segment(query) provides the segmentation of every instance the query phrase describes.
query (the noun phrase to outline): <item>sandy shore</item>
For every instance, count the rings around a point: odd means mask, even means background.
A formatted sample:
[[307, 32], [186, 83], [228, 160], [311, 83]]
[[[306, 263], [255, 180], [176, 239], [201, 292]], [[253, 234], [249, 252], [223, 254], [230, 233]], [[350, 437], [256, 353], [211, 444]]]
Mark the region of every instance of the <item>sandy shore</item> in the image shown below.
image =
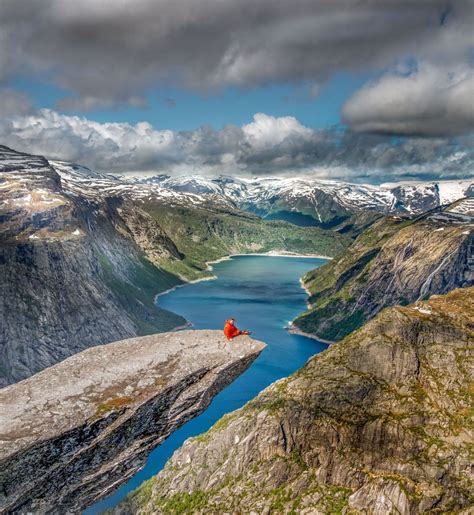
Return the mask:
[[[213, 267], [212, 265], [225, 261], [229, 260], [234, 257], [247, 256], [256, 256], [279, 257], [309, 258], [317, 258], [321, 259], [332, 260], [332, 257], [318, 254], [300, 254], [284, 251], [270, 251], [265, 253], [241, 253], [231, 254], [218, 259], [206, 262], [207, 270], [212, 271]], [[190, 282], [196, 282], [195, 280]]]
[[234, 254], [221, 259], [223, 260], [228, 259], [235, 256], [261, 256], [282, 257], [307, 258], [317, 258], [329, 260], [333, 260], [333, 257], [317, 254], [299, 254], [287, 251], [269, 251], [265, 253], [254, 253], [238, 254]]

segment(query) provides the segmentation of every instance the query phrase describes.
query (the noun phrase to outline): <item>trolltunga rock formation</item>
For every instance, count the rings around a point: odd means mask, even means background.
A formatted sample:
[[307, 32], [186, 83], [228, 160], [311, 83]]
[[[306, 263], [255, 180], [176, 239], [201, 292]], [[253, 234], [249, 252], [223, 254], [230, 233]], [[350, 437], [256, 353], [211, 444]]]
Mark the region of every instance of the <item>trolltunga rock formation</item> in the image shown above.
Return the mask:
[[0, 512], [27, 513], [54, 513], [77, 512], [115, 489], [144, 465], [149, 452], [185, 422], [205, 409], [216, 394], [245, 370], [266, 345], [245, 336], [228, 343], [219, 331], [182, 331], [129, 339], [85, 350], [23, 381], [0, 390]]

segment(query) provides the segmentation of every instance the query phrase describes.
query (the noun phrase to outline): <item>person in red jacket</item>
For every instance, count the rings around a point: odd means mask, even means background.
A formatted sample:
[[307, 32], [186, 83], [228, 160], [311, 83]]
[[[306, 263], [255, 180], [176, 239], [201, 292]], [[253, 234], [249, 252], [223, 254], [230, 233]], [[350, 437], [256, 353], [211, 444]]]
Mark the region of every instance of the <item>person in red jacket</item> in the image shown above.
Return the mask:
[[241, 335], [248, 335], [251, 333], [248, 331], [242, 331], [238, 329], [235, 325], [235, 319], [232, 318], [227, 320], [226, 321], [224, 328], [224, 334], [228, 340], [232, 340], [235, 337]]

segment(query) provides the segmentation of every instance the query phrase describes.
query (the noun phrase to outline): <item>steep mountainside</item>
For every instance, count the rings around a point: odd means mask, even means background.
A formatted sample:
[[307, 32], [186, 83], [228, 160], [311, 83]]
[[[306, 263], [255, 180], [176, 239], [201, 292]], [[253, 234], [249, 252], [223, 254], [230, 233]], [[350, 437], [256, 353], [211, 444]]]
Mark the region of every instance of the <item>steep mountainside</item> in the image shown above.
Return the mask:
[[264, 348], [264, 344], [244, 336], [230, 345], [219, 331], [185, 331], [130, 339], [88, 349], [22, 382], [0, 390], [0, 513], [76, 513], [118, 487], [144, 465], [148, 453], [182, 424], [206, 409], [213, 397], [248, 367]]
[[155, 176], [146, 180], [132, 179], [126, 182], [110, 175], [100, 174], [76, 165], [53, 161], [52, 165], [59, 173], [65, 188], [75, 194], [91, 199], [108, 199], [111, 195], [136, 203], [160, 225], [178, 247], [183, 259], [171, 262], [166, 258], [159, 260], [160, 265], [185, 279], [194, 279], [206, 272], [206, 262], [233, 253], [263, 252], [277, 250], [307, 253], [316, 253], [332, 256], [336, 255], [350, 244], [349, 238], [313, 227], [298, 227], [282, 221], [268, 221], [238, 208], [237, 198], [246, 192], [245, 185], [230, 178], [215, 180], [199, 177], [187, 177], [171, 178], [165, 175]]
[[156, 307], [153, 302], [156, 293], [181, 282], [178, 278], [151, 264], [159, 259], [178, 260], [180, 255], [175, 246], [153, 219], [129, 202], [117, 199], [98, 202], [70, 194], [63, 188], [60, 177], [45, 158], [20, 154], [1, 148], [0, 173], [0, 303], [0, 386], [20, 380], [90, 346], [132, 336], [166, 330], [184, 323], [183, 318]]
[[0, 386], [20, 380], [88, 347], [128, 337], [166, 330], [184, 324], [185, 319], [154, 306], [155, 294], [185, 281], [210, 274], [206, 262], [232, 253], [276, 250], [333, 255], [342, 251], [350, 242], [348, 237], [327, 232], [317, 228], [298, 228], [285, 222], [268, 222], [238, 209], [232, 201], [220, 195], [204, 195], [168, 189], [157, 185], [128, 184], [113, 176], [97, 173], [78, 165], [52, 161], [0, 147], [0, 303]]
[[445, 296], [433, 296], [430, 301], [386, 309], [361, 329], [312, 359], [300, 370], [288, 378], [278, 381], [241, 409], [224, 417], [207, 433], [189, 440], [176, 452], [160, 474], [145, 483], [113, 512], [118, 513], [239, 513], [364, 514], [472, 513], [474, 484], [471, 454], [474, 442], [472, 418], [472, 381], [474, 377], [474, 288], [453, 291]]
[[339, 340], [379, 312], [382, 308], [400, 303], [405, 304], [427, 297], [434, 293], [445, 293], [455, 288], [474, 284], [474, 220], [473, 199], [466, 199], [457, 202], [445, 209], [431, 212], [414, 220], [391, 216], [375, 224], [358, 237], [345, 254], [322, 267], [309, 273], [302, 279], [310, 294], [308, 311], [293, 321], [296, 327], [306, 333], [311, 333], [328, 340]]
[[349, 237], [314, 227], [299, 227], [283, 221], [265, 221], [251, 214], [230, 209], [195, 207], [173, 207], [154, 202], [144, 202], [141, 207], [169, 234], [184, 257], [182, 261], [161, 261], [161, 267], [188, 279], [194, 279], [209, 273], [206, 261], [211, 261], [230, 254], [247, 253], [258, 253], [272, 251], [285, 251], [306, 254], [321, 254], [327, 256], [335, 256], [345, 250], [351, 242]]

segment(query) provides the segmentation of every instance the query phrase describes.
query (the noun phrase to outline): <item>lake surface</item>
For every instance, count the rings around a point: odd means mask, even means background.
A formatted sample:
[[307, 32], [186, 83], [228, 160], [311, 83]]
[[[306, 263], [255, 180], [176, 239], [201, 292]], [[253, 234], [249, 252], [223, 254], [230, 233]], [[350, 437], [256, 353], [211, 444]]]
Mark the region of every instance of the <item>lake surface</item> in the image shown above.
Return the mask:
[[241, 329], [250, 330], [254, 338], [264, 341], [268, 346], [246, 372], [219, 394], [205, 412], [187, 423], [174, 433], [160, 446], [150, 454], [146, 466], [113, 494], [86, 510], [85, 514], [96, 514], [115, 505], [145, 480], [158, 473], [172, 454], [188, 438], [205, 432], [225, 414], [241, 407], [271, 383], [290, 374], [302, 366], [313, 355], [327, 348], [326, 344], [302, 336], [290, 334], [285, 330], [289, 322], [305, 309], [307, 296], [299, 283], [299, 278], [308, 271], [324, 264], [327, 260], [316, 258], [257, 256], [237, 256], [213, 265], [217, 280], [199, 282], [179, 288], [158, 298], [159, 306], [184, 316], [197, 329], [222, 329], [226, 319], [232, 317], [236, 319], [236, 325]]

